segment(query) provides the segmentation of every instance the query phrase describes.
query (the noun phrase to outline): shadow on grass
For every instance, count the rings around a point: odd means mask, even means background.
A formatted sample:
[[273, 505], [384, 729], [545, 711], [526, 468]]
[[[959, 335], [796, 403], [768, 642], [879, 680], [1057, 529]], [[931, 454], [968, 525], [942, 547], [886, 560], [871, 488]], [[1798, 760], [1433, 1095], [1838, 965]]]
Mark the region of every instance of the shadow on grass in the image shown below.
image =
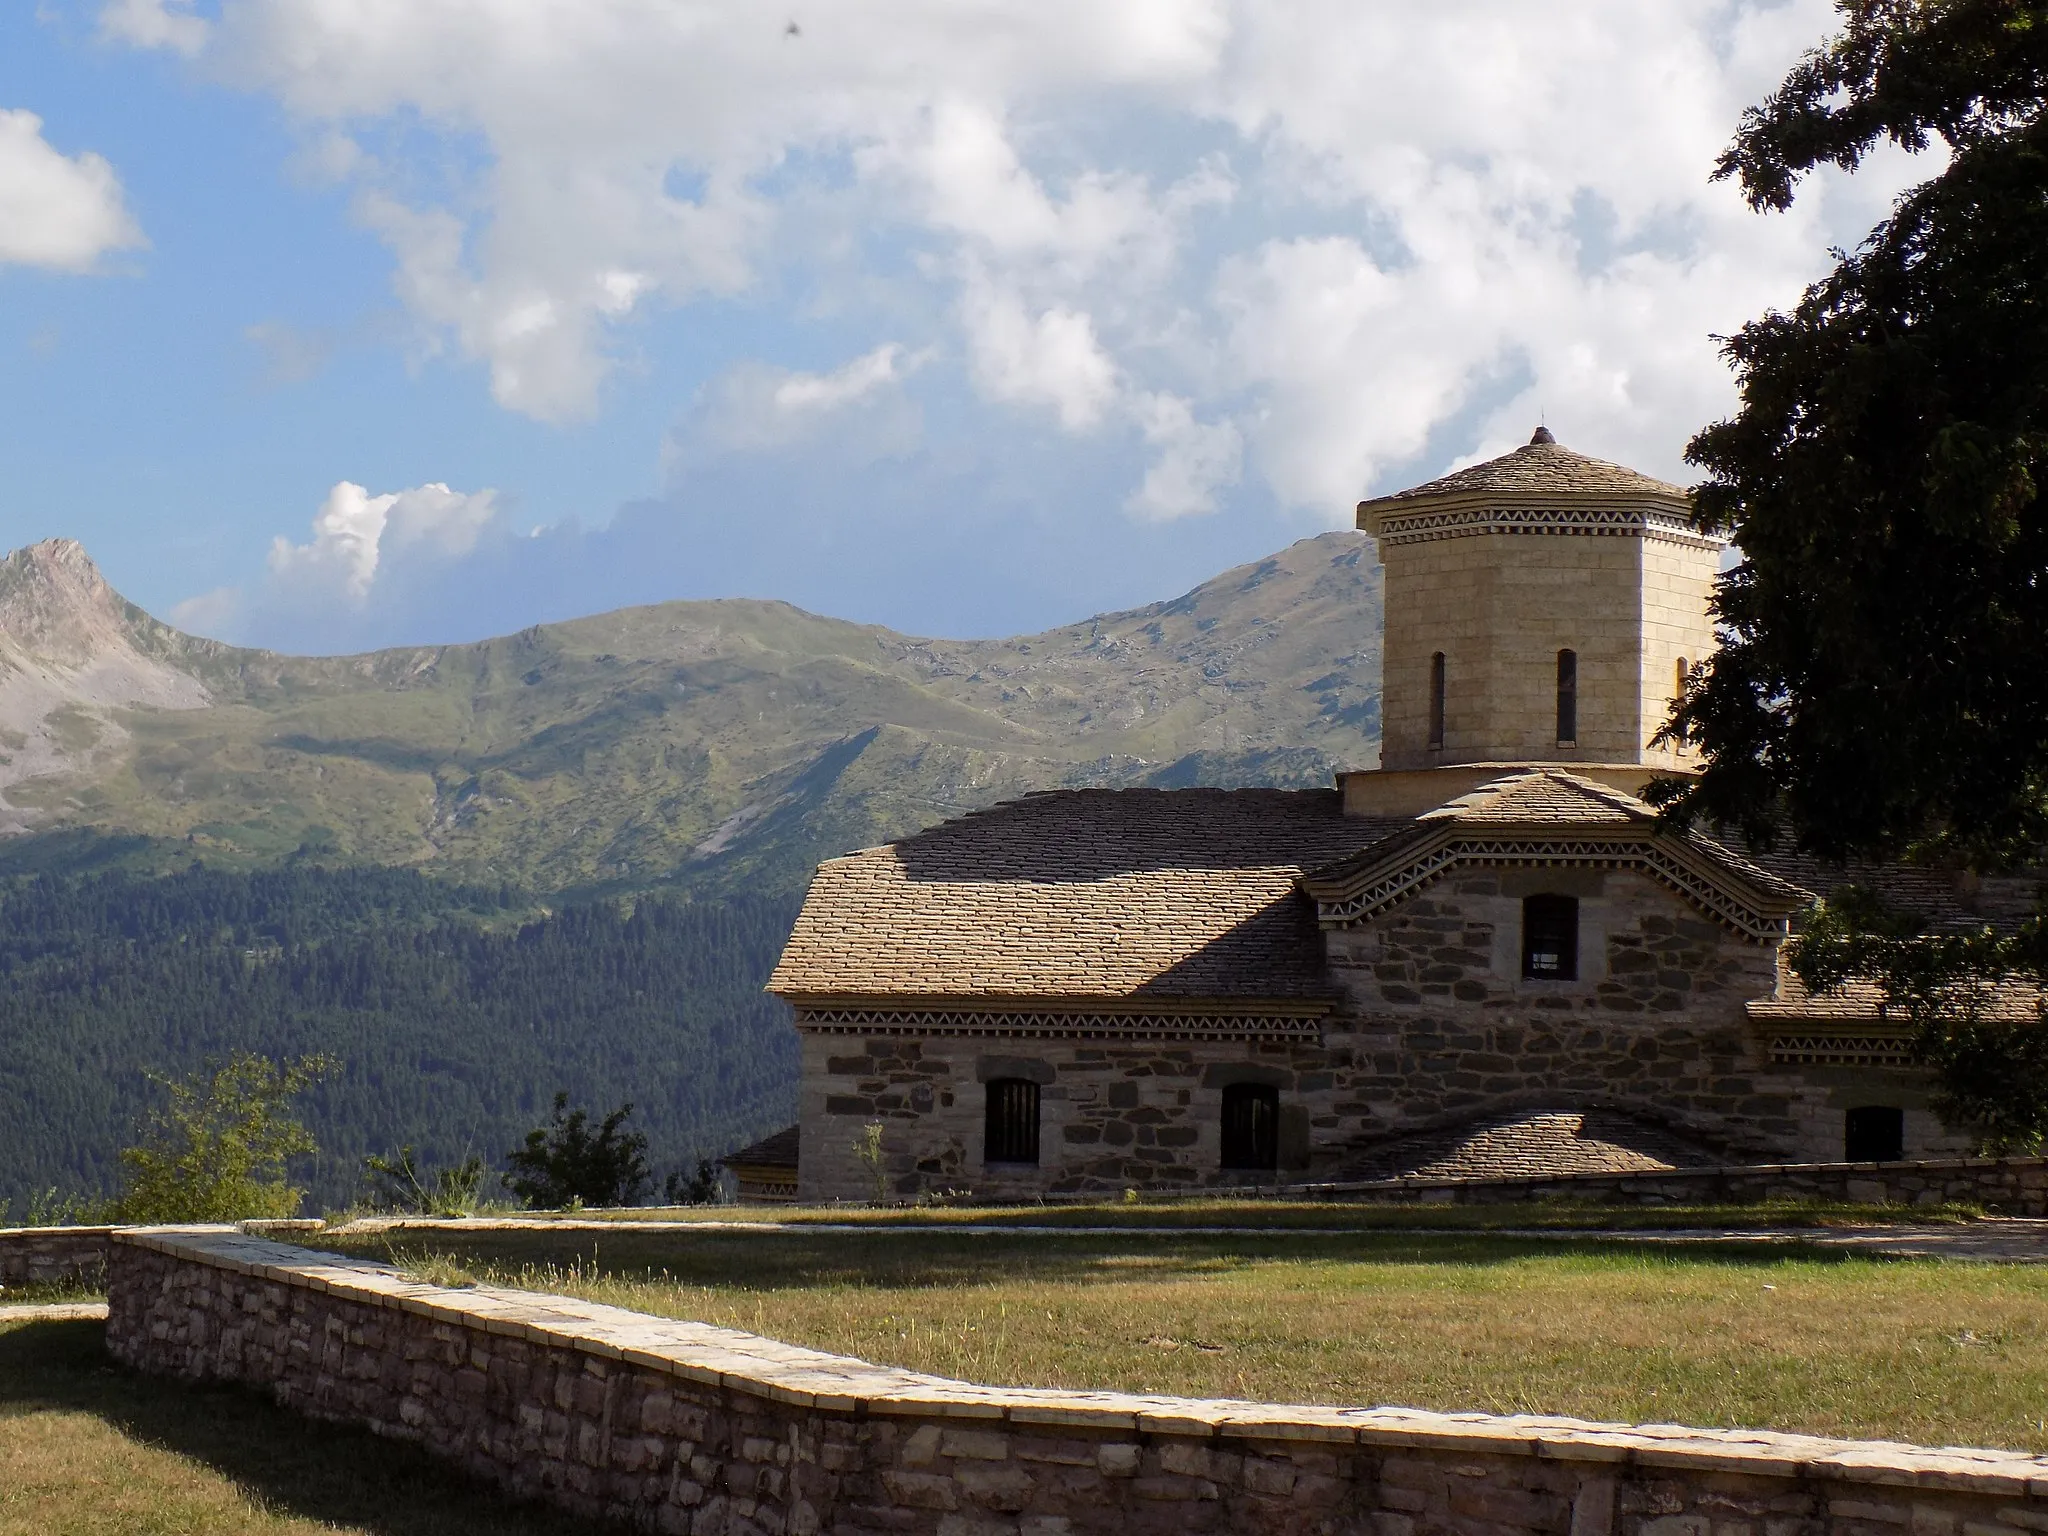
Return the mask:
[[0, 1329], [0, 1430], [9, 1416], [40, 1410], [75, 1411], [99, 1419], [127, 1439], [190, 1458], [231, 1481], [271, 1512], [384, 1536], [561, 1536], [611, 1528], [505, 1498], [412, 1447], [379, 1439], [362, 1430], [301, 1419], [247, 1389], [173, 1382], [131, 1372], [108, 1359], [99, 1322], [32, 1322]]
[[1217, 1276], [1273, 1262], [1485, 1267], [1537, 1260], [1757, 1268], [1880, 1261], [1875, 1256], [1794, 1244], [1732, 1241], [1658, 1245], [1611, 1239], [1517, 1239], [1480, 1234], [1360, 1233], [1189, 1235], [1169, 1232], [1108, 1236], [1083, 1232], [1023, 1235], [923, 1233], [914, 1236], [701, 1233], [550, 1233], [530, 1231], [452, 1232], [337, 1241], [322, 1245], [435, 1277], [443, 1265], [479, 1277], [505, 1277], [527, 1269], [758, 1292], [853, 1287], [959, 1288], [991, 1283], [1106, 1284]]

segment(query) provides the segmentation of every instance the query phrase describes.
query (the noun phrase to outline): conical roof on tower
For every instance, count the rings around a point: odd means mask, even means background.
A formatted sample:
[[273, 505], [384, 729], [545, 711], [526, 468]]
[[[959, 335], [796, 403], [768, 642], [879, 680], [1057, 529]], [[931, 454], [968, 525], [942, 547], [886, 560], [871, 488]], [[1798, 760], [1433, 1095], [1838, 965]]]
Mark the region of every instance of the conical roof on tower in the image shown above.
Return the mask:
[[1406, 512], [1418, 501], [1486, 496], [1555, 496], [1645, 499], [1681, 505], [1689, 504], [1688, 491], [1628, 468], [1574, 452], [1558, 443], [1548, 427], [1539, 427], [1528, 443], [1511, 452], [1410, 488], [1359, 503], [1361, 527], [1374, 509], [1398, 507]]

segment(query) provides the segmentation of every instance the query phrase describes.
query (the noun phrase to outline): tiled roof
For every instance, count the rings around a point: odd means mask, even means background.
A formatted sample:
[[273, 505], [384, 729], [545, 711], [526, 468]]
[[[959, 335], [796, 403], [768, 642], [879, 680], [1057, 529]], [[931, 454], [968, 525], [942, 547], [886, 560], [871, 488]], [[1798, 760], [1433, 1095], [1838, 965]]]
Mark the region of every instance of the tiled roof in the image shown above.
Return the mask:
[[1057, 790], [1008, 802], [888, 845], [822, 863], [769, 988], [788, 997], [1157, 999], [1319, 998], [1329, 994], [1312, 907], [1295, 890], [1302, 872], [1379, 840], [1401, 823], [1344, 817], [1336, 790]]
[[1916, 913], [1936, 927], [1991, 925], [2001, 929], [2011, 929], [2033, 912], [2041, 881], [2039, 875], [1991, 877], [1973, 881], [1954, 870], [1902, 864], [1831, 864], [1801, 853], [1744, 845], [1744, 854], [1751, 862], [1822, 898], [1852, 884], [1864, 887], [1895, 908]]
[[1516, 769], [1422, 814], [1420, 822], [1454, 821], [1474, 825], [1498, 824], [1645, 825], [1655, 820], [1656, 812], [1643, 801], [1618, 789], [1554, 768]]
[[[1776, 995], [1747, 1004], [1748, 1015], [1762, 1023], [1783, 1023], [1789, 1021], [1820, 1023], [1885, 1022], [1902, 1025], [1908, 1022], [1900, 1012], [1886, 1013], [1882, 991], [1873, 983], [1855, 980], [1821, 994], [1810, 993], [1796, 975], [1788, 972], [1781, 976]], [[2009, 980], [1994, 987], [1984, 1001], [1983, 1018], [1996, 1022], [2026, 1022], [2039, 1018], [2048, 994], [2033, 984]]]
[[1446, 1129], [1406, 1136], [1368, 1148], [1345, 1162], [1330, 1182], [1389, 1179], [1427, 1181], [1648, 1171], [1720, 1165], [1728, 1159], [1670, 1131], [1615, 1110], [1594, 1108], [1579, 1110], [1522, 1110]]
[[800, 1125], [793, 1125], [725, 1156], [719, 1160], [724, 1167], [735, 1168], [739, 1166], [796, 1169], [799, 1165]]
[[1551, 441], [1532, 442], [1499, 457], [1409, 489], [1363, 502], [1360, 509], [1424, 499], [1490, 495], [1650, 497], [1686, 499], [1687, 491], [1625, 467], [1578, 454]]
[[[1556, 767], [1517, 769], [1424, 813], [1380, 842], [1310, 874], [1307, 886], [1319, 901], [1341, 901], [1385, 880], [1467, 833], [1511, 836], [1523, 832], [1550, 837], [1560, 833], [1632, 834], [1645, 839], [1657, 832], [1657, 812], [1627, 793]], [[1659, 845], [1700, 875], [1740, 897], [1743, 908], [1777, 920], [1806, 906], [1811, 894], [1710, 839], [1694, 834], [1662, 833]]]

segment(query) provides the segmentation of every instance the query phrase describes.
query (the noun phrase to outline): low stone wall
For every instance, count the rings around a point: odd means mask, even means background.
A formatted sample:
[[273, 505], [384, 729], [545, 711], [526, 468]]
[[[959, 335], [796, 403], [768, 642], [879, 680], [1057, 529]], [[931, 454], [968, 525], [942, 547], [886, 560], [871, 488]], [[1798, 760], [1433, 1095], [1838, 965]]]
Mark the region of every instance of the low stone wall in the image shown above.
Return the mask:
[[2048, 1157], [1938, 1159], [1888, 1163], [1736, 1165], [1705, 1168], [1437, 1181], [1409, 1179], [1299, 1185], [1282, 1190], [1283, 1194], [1389, 1203], [1494, 1204], [1539, 1200], [1566, 1200], [1597, 1204], [1748, 1204], [1789, 1200], [1913, 1206], [1968, 1205], [2011, 1216], [2048, 1217]]
[[98, 1284], [105, 1272], [111, 1235], [116, 1229], [109, 1226], [86, 1227], [37, 1227], [0, 1229], [0, 1288], [10, 1289], [32, 1284]]
[[383, 1266], [300, 1250], [223, 1229], [142, 1229], [119, 1233], [112, 1250], [108, 1344], [117, 1358], [146, 1371], [254, 1384], [295, 1410], [419, 1443], [481, 1478], [584, 1514], [692, 1536], [861, 1536], [1147, 1536], [1151, 1532], [1358, 1533], [1383, 1536], [2015, 1536], [2048, 1529], [2048, 1459], [1987, 1451], [1944, 1451], [1763, 1433], [1601, 1425], [1563, 1419], [1322, 1408], [975, 1386], [819, 1353], [707, 1325], [664, 1320], [570, 1299], [488, 1288], [450, 1290], [410, 1283]]

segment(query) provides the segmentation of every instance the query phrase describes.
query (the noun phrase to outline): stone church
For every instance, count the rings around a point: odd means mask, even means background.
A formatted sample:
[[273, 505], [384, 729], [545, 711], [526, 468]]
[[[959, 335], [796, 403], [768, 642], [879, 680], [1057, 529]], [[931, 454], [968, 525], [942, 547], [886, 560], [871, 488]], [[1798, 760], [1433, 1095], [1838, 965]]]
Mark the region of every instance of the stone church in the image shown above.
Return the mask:
[[[1543, 431], [1517, 451], [1357, 509], [1386, 566], [1382, 762], [1319, 790], [1078, 790], [1035, 794], [821, 865], [769, 989], [791, 1003], [803, 1046], [798, 1190], [806, 1201], [969, 1190], [979, 1197], [1346, 1182], [1385, 1177], [1770, 1161], [1884, 1160], [1965, 1150], [1927, 1108], [1927, 1085], [1906, 1061], [1906, 1031], [1863, 992], [1807, 998], [1780, 962], [1791, 925], [1838, 874], [1663, 827], [1639, 796], [1652, 776], [1689, 771], [1685, 750], [1654, 740], [1690, 670], [1715, 644], [1707, 605], [1724, 546], [1693, 527], [1684, 490], [1568, 450]], [[1923, 908], [1962, 917], [2001, 893], [1926, 872], [1881, 872]]]

